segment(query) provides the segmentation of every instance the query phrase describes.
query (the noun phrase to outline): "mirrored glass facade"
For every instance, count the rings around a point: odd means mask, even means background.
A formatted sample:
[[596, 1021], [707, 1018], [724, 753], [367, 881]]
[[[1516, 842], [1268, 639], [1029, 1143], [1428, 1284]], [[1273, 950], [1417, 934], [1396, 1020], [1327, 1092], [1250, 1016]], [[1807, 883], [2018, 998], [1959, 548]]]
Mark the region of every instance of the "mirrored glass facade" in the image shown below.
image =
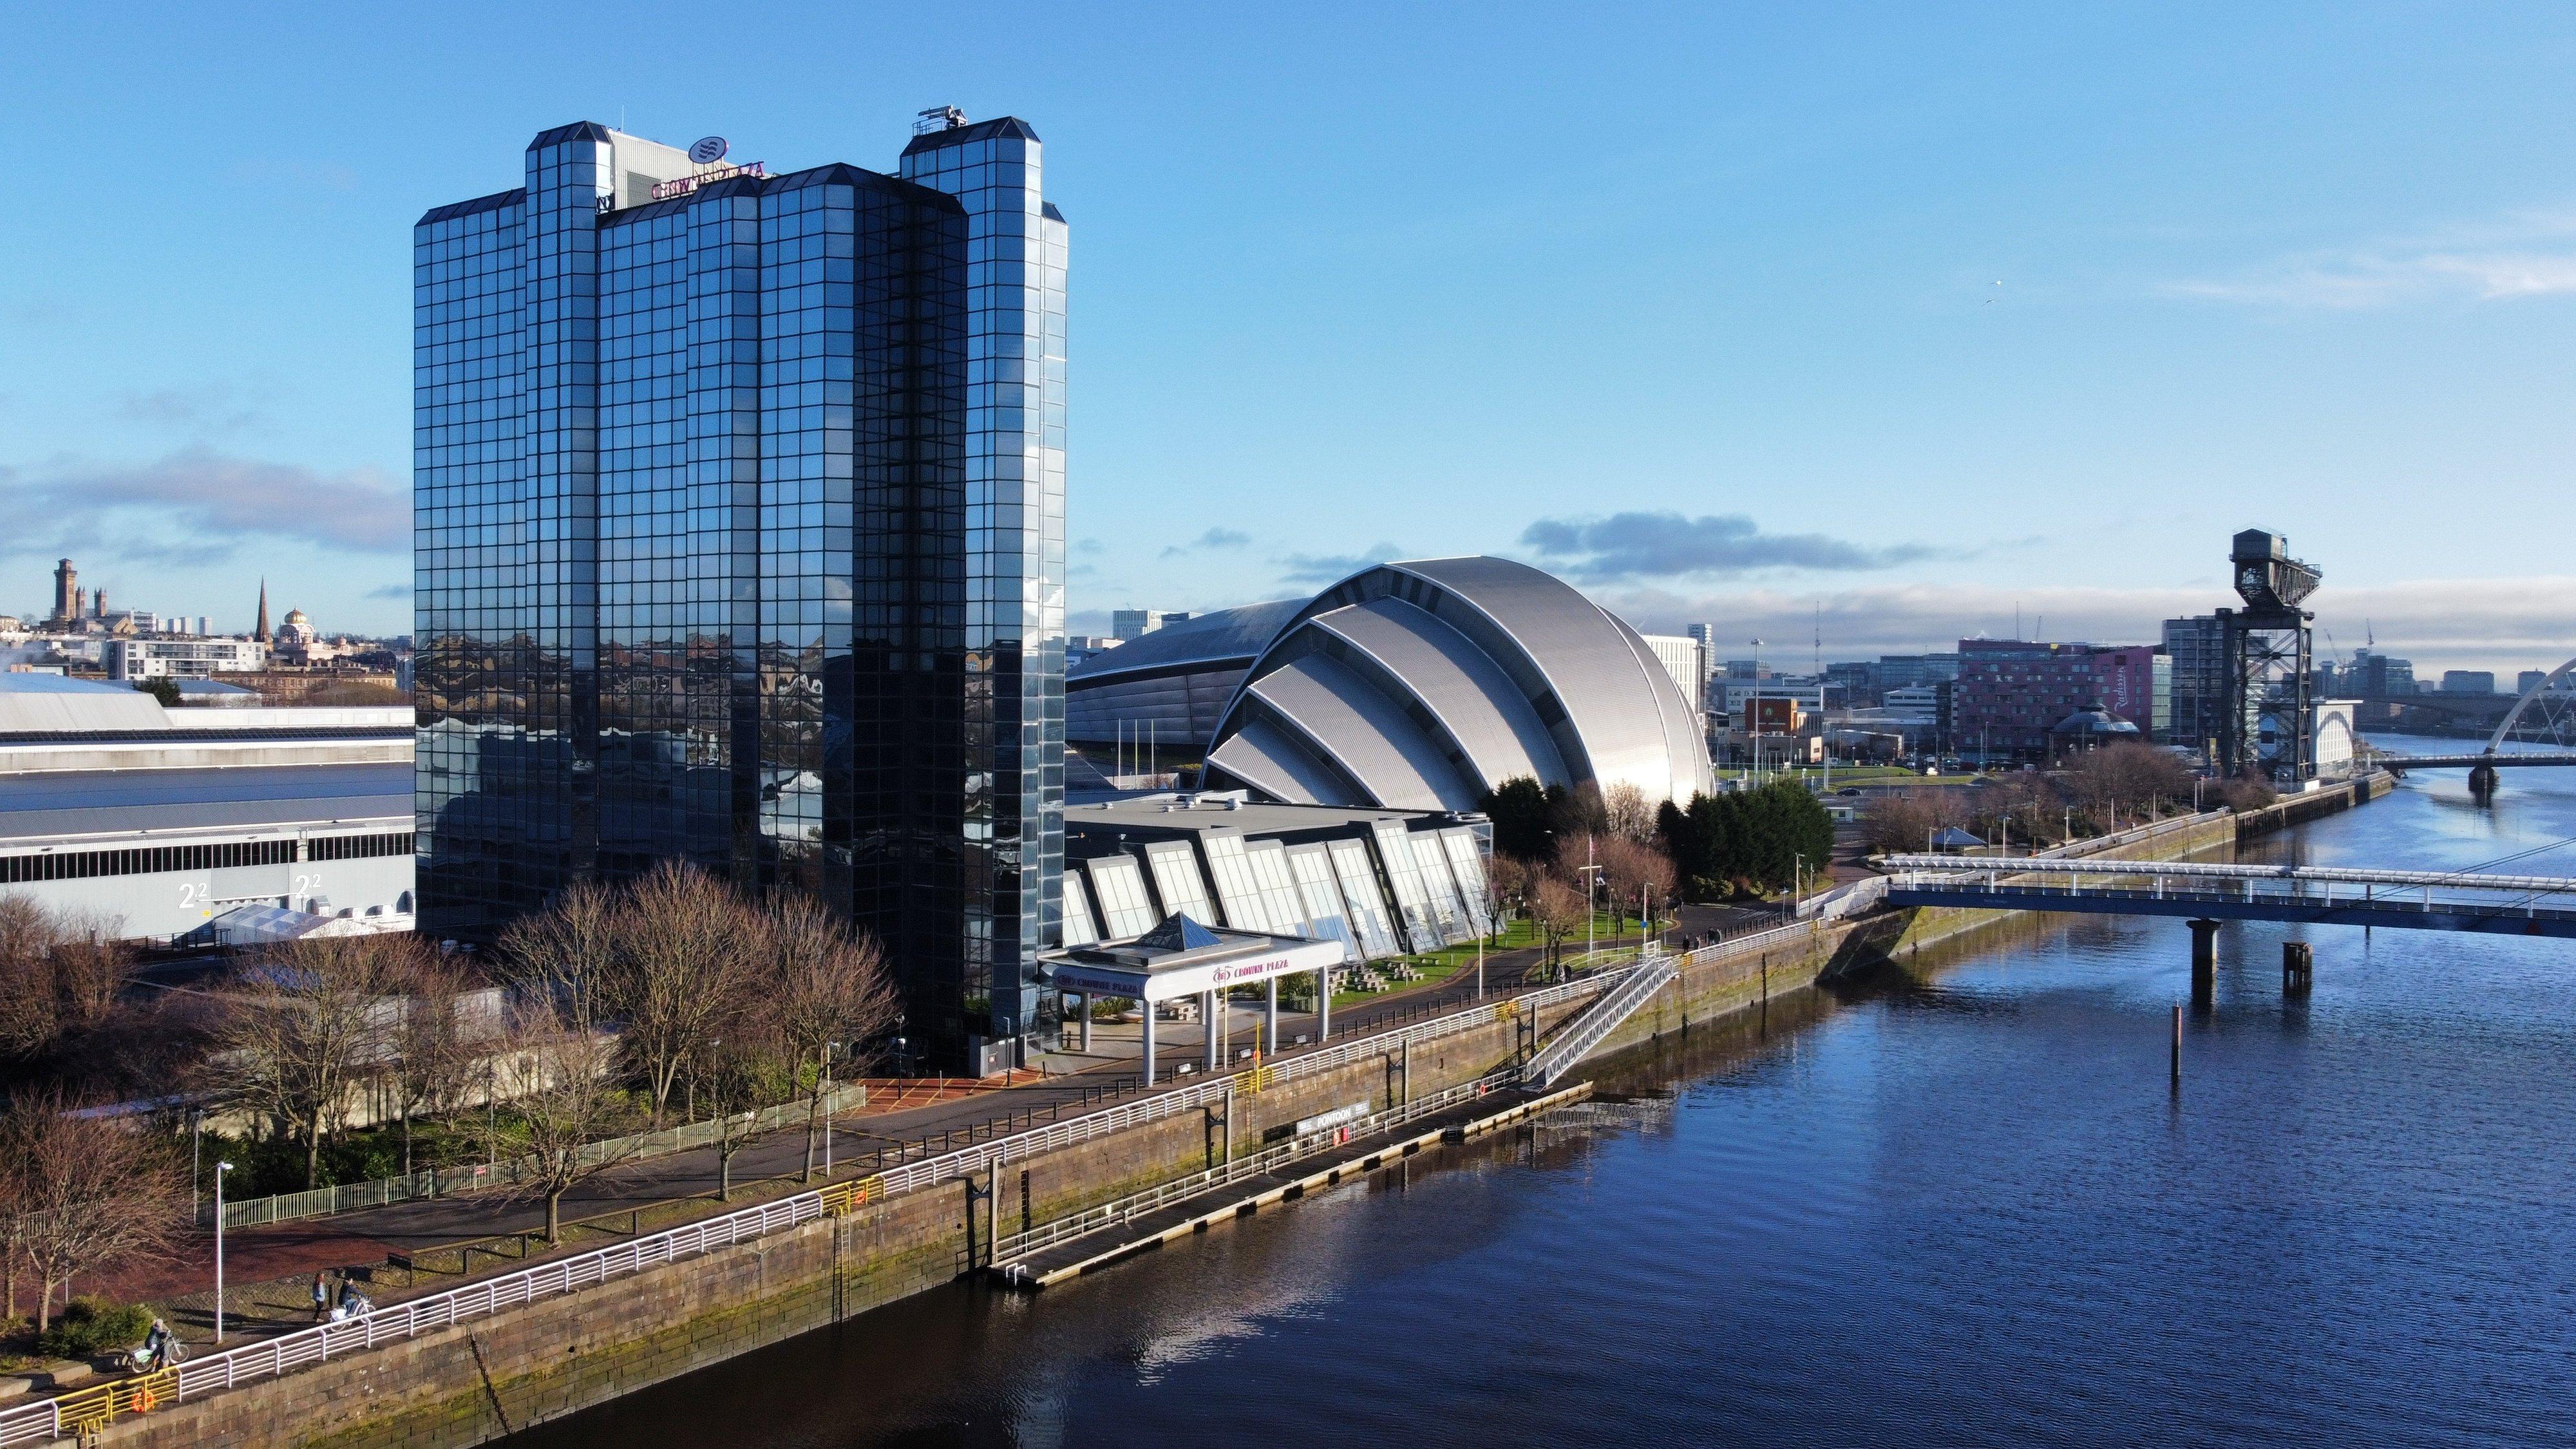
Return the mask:
[[481, 940], [580, 876], [633, 874], [662, 859], [688, 859], [755, 889], [806, 889], [845, 909], [879, 936], [906, 990], [908, 1035], [934, 1062], [963, 1059], [970, 1039], [1016, 1038], [1034, 1017], [1034, 957], [1060, 933], [1065, 224], [1041, 194], [1038, 138], [1009, 119], [917, 135], [895, 177], [837, 164], [773, 177], [759, 167], [697, 166], [679, 151], [586, 122], [543, 133], [527, 150], [522, 188], [430, 211], [415, 232], [417, 768], [422, 929]]

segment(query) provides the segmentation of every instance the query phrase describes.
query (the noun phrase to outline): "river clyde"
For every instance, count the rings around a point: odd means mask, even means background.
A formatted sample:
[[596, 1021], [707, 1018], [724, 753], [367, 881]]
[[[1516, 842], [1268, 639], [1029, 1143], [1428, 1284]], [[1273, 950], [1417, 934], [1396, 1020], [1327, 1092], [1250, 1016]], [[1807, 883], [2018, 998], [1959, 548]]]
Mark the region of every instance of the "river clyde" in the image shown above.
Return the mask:
[[[2189, 1019], [2179, 1091], [2167, 1076], [2171, 1009], [2189, 996], [2188, 933], [2180, 921], [2062, 917], [2064, 923], [1962, 956], [1923, 985], [1895, 978], [1799, 997], [1610, 1063], [1600, 1103], [1471, 1148], [1450, 1150], [1032, 1297], [957, 1284], [517, 1437], [528, 1445], [1150, 1444], [1215, 1441], [1496, 1443], [2569, 1443], [2576, 1428], [2576, 947], [2566, 942], [2253, 924], [2223, 930], [2215, 1008]], [[2510, 771], [2495, 806], [2474, 805], [2457, 770], [2417, 777], [2380, 802], [2266, 843], [2264, 854], [2322, 862], [2460, 869], [2576, 837], [2576, 771]], [[2304, 1000], [2282, 997], [2280, 942], [2313, 942], [2316, 983]], [[2576, 875], [2576, 847], [2520, 857], [2518, 873]]]

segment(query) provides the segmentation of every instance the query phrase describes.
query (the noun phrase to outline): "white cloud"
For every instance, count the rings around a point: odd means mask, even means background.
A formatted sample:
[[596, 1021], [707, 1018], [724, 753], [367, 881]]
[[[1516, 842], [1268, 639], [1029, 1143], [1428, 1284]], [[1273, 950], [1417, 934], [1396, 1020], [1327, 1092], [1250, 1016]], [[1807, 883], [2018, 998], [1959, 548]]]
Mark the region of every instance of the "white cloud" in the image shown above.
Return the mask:
[[2525, 212], [2484, 224], [2348, 249], [2297, 254], [2228, 277], [2185, 279], [2165, 286], [2171, 295], [2245, 304], [2350, 310], [2428, 300], [2459, 299], [2490, 301], [2576, 294], [2576, 215]]
[[[1643, 629], [1677, 632], [1691, 622], [1715, 623], [1723, 655], [1762, 637], [1764, 657], [1802, 667], [1813, 654], [1819, 606], [1826, 661], [1951, 648], [1963, 637], [2010, 637], [2018, 607], [2025, 635], [2109, 643], [2155, 642], [2165, 618], [2204, 613], [2237, 602], [2221, 591], [2199, 588], [2125, 589], [2071, 587], [2011, 589], [1975, 584], [1916, 584], [1807, 595], [1767, 589], [1698, 596], [1657, 589], [1600, 594], [1600, 601]], [[2549, 668], [2576, 654], [2576, 575], [2524, 578], [2434, 580], [2328, 587], [2316, 597], [2321, 653], [2331, 644], [2346, 654], [2373, 631], [2380, 649], [2430, 667]]]
[[1550, 569], [1582, 582], [1606, 583], [1633, 579], [1685, 577], [1722, 578], [1769, 570], [1861, 571], [1882, 569], [1937, 556], [1939, 551], [1917, 544], [1869, 547], [1821, 534], [1766, 534], [1745, 514], [1687, 517], [1677, 512], [1628, 511], [1604, 517], [1541, 519], [1524, 530], [1519, 543], [1541, 555]]
[[328, 473], [299, 465], [244, 459], [193, 447], [145, 465], [100, 465], [68, 461], [23, 471], [0, 467], [0, 481], [25, 520], [43, 519], [45, 528], [26, 527], [5, 551], [40, 553], [102, 536], [131, 535], [127, 550], [154, 540], [218, 553], [255, 541], [308, 543], [361, 552], [392, 553], [410, 549], [412, 524], [410, 489], [379, 470], [362, 468]]

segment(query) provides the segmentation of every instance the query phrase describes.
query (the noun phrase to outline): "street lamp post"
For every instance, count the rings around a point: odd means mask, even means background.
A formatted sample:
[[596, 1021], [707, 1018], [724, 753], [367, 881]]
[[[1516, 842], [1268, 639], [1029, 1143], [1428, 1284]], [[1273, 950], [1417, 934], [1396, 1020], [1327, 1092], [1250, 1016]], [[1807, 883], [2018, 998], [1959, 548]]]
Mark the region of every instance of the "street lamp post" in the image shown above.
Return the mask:
[[201, 1144], [203, 1108], [191, 1108], [190, 1118], [191, 1130], [191, 1208], [193, 1216], [199, 1206], [200, 1194]]
[[840, 1042], [834, 1041], [827, 1044], [823, 1071], [826, 1108], [824, 1123], [824, 1172], [827, 1180], [833, 1175], [833, 1146], [836, 1133], [836, 1117], [837, 1101], [833, 1094], [831, 1068], [842, 1046]]
[[1583, 872], [1586, 878], [1587, 946], [1586, 962], [1589, 966], [1596, 951], [1596, 922], [1597, 912], [1595, 899], [1599, 870], [1594, 861], [1594, 837], [1587, 831], [1587, 862]]
[[221, 1345], [224, 1334], [224, 1251], [223, 1228], [224, 1175], [234, 1167], [229, 1161], [219, 1161], [215, 1166], [214, 1187], [214, 1221], [215, 1235], [213, 1331], [215, 1344]]

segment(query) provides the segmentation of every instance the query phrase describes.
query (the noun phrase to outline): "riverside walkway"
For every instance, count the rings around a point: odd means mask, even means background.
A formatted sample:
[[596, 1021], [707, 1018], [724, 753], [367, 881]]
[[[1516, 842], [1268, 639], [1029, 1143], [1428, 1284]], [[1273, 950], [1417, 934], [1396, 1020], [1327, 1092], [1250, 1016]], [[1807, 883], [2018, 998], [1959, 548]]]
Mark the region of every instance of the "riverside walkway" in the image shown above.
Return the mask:
[[[379, 1278], [390, 1263], [451, 1256], [466, 1245], [499, 1244], [543, 1231], [544, 1204], [486, 1189], [226, 1232], [227, 1339], [284, 1331], [309, 1323], [309, 1280], [324, 1271]], [[1143, 1086], [1132, 1033], [1097, 1056], [1047, 1053], [1044, 1073], [1016, 1072], [1007, 1084], [938, 1078], [871, 1082], [871, 1098], [928, 1093], [922, 1105], [846, 1113], [831, 1123], [833, 1162], [840, 1172], [924, 1157], [1064, 1118], [1136, 1095]], [[565, 1222], [641, 1223], [645, 1217], [714, 1210], [724, 1171], [715, 1148], [706, 1147], [633, 1162], [585, 1181], [564, 1198]], [[199, 1233], [171, 1260], [117, 1274], [82, 1289], [159, 1305], [192, 1342], [203, 1344], [212, 1331], [212, 1236]], [[1335, 1008], [1331, 1025], [1337, 1042], [1370, 1035], [1458, 1009], [1480, 998], [1471, 967], [1445, 980]], [[802, 1174], [806, 1135], [800, 1122], [754, 1138], [735, 1152], [730, 1175], [738, 1200], [756, 1200]], [[1493, 952], [1485, 969], [1485, 995], [1500, 996], [1524, 989], [1542, 954], [1535, 947]], [[1166, 1070], [1202, 1053], [1196, 1029], [1185, 1029], [1161, 1052]], [[1312, 1013], [1282, 1013], [1283, 1034], [1314, 1034]], [[1238, 1019], [1232, 1039], [1249, 1046], [1254, 1034]]]

